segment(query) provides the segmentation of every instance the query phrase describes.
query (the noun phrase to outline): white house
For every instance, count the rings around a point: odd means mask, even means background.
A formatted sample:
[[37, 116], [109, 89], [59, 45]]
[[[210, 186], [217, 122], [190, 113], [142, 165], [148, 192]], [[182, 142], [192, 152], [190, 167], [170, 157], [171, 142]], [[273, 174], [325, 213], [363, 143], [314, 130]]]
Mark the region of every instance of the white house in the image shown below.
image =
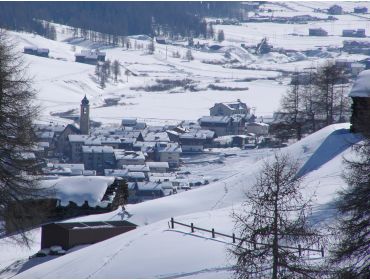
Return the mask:
[[149, 168], [150, 172], [155, 173], [166, 173], [168, 171], [169, 167], [169, 166], [168, 162], [147, 162], [146, 164]]

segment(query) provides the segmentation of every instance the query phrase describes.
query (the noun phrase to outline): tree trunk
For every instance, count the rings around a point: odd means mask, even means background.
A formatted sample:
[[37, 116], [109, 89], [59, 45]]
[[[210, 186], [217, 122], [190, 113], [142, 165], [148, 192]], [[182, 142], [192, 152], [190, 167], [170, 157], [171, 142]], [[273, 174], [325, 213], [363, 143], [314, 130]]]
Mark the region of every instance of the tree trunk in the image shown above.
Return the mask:
[[277, 279], [278, 267], [278, 198], [279, 188], [277, 185], [277, 191], [274, 204], [274, 215], [273, 236], [274, 234], [273, 243], [273, 264], [272, 279]]

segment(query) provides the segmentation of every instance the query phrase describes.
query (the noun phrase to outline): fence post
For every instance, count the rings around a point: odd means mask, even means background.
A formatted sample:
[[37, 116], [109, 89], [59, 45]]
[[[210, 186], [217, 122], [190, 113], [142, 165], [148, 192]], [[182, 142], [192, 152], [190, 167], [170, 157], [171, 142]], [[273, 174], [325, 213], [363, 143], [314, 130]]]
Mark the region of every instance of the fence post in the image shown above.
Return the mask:
[[194, 233], [194, 226], [192, 222], [191, 225], [191, 232]]
[[171, 228], [174, 229], [174, 219], [175, 218], [171, 217]]
[[215, 231], [213, 227], [212, 230], [212, 238], [215, 238]]
[[322, 245], [321, 250], [321, 254], [323, 258], [324, 256], [324, 249]]
[[235, 243], [235, 234], [233, 233], [232, 235], [233, 243]]
[[299, 243], [298, 247], [299, 257], [301, 257], [301, 245]]

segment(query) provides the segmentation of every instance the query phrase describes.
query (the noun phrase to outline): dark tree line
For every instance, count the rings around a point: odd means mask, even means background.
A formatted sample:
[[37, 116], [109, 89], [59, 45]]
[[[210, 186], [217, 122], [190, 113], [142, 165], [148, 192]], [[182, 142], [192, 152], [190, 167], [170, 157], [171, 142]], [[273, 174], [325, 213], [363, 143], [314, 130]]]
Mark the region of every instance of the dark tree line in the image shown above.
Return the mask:
[[192, 2], [188, 1], [178, 2], [129, 2], [111, 2], [107, 1], [101, 2], [0, 2], [0, 26], [14, 30], [23, 30], [33, 32], [44, 35], [45, 28], [40, 22], [34, 19], [51, 21], [87, 30], [93, 30], [102, 33], [118, 36], [124, 36], [136, 34], [141, 34], [154, 35], [162, 32], [172, 35], [193, 36], [206, 35], [206, 27], [202, 17], [207, 16], [233, 15], [238, 9], [240, 2]]

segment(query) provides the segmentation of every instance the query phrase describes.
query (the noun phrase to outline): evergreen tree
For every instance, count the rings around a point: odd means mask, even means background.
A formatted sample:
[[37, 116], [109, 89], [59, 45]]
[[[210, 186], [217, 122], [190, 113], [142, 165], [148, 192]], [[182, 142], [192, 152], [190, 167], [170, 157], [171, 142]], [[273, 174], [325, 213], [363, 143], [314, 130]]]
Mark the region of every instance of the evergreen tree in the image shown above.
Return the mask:
[[208, 37], [212, 39], [214, 38], [214, 32], [213, 25], [211, 22], [208, 29]]
[[118, 75], [119, 76], [121, 75], [120, 64], [118, 60], [114, 60], [112, 66], [112, 70], [114, 77], [115, 82], [117, 82]]
[[188, 40], [188, 46], [190, 47], [194, 46], [194, 42], [193, 37], [189, 37]]
[[176, 58], [180, 58], [180, 54], [178, 50], [176, 52], [175, 50], [172, 54], [173, 57]]
[[36, 141], [33, 121], [37, 118], [38, 110], [33, 103], [35, 96], [35, 92], [32, 88], [31, 81], [26, 77], [25, 68], [19, 55], [14, 51], [15, 47], [4, 32], [0, 32], [0, 38], [0, 144], [0, 220], [5, 221], [7, 229], [15, 230], [22, 232], [23, 241], [27, 242], [27, 237], [24, 233], [25, 229], [32, 224], [31, 220], [35, 220], [40, 214], [35, 208], [29, 209], [24, 202], [32, 200], [41, 196], [40, 189], [36, 175], [38, 175], [40, 170], [39, 161], [33, 158], [27, 157], [27, 152], [33, 151]]
[[222, 30], [218, 30], [217, 37], [217, 41], [219, 42], [223, 42], [225, 39], [224, 31], [221, 29]]
[[151, 40], [147, 48], [148, 48], [148, 53], [150, 54], [154, 54], [155, 49], [154, 40], [155, 39], [151, 39]]
[[189, 48], [186, 53], [186, 54], [185, 58], [189, 61], [193, 60], [194, 58], [192, 54], [192, 52]]
[[335, 239], [336, 244], [331, 261], [336, 272], [334, 278], [355, 278], [370, 279], [370, 261], [369, 257], [370, 241], [370, 137], [370, 127], [369, 133], [365, 133], [365, 139], [360, 143], [354, 145], [355, 154], [354, 158], [345, 160], [346, 166], [344, 176], [349, 186], [348, 188], [340, 193], [337, 203], [338, 217], [339, 222]]

